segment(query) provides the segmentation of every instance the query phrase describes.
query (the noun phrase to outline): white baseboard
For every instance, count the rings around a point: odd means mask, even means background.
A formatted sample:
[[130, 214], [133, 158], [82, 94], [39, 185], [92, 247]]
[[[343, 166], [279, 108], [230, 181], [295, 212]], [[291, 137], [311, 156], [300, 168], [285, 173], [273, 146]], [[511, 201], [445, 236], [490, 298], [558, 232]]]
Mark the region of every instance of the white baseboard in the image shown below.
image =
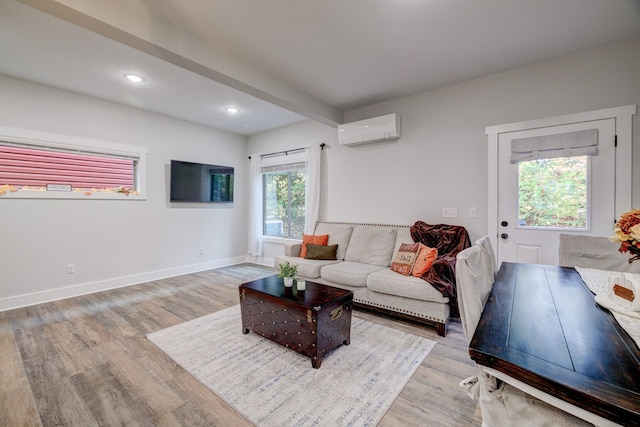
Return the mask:
[[274, 265], [275, 260], [274, 258], [270, 258], [258, 257], [248, 256], [247, 258], [247, 262], [251, 262], [257, 264], [269, 267], [273, 267]]
[[183, 266], [120, 277], [91, 282], [26, 294], [7, 297], [0, 299], [0, 311], [4, 311], [17, 308], [88, 294], [122, 287], [188, 274], [204, 271], [245, 262], [250, 261], [247, 256], [241, 256], [230, 258]]

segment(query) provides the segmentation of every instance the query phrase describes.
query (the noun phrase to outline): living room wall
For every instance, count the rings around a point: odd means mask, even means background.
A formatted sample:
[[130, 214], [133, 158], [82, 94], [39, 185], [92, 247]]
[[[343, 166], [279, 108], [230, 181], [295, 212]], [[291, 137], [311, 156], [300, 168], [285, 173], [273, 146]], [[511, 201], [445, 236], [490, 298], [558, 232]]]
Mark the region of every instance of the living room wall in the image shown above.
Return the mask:
[[[189, 123], [164, 116], [7, 77], [0, 75], [0, 126], [146, 147], [148, 151], [148, 198], [143, 201], [115, 200], [45, 200], [0, 198], [0, 310], [6, 308], [202, 270], [246, 260], [246, 176], [248, 172], [246, 156], [246, 137]], [[169, 164], [171, 159], [228, 165], [236, 167], [235, 186], [235, 203], [222, 205], [172, 204], [168, 201]], [[75, 264], [76, 273], [67, 275], [66, 264]]]
[[[336, 129], [309, 122], [249, 137], [249, 152], [269, 152], [323, 142], [327, 143], [323, 159], [323, 200], [321, 218], [326, 220], [405, 224], [413, 224], [417, 219], [432, 223], [452, 223], [466, 226], [473, 240], [487, 233], [488, 157], [486, 126], [496, 125], [632, 104], [640, 104], [640, 38], [556, 59], [347, 112], [344, 119], [348, 122], [395, 112], [402, 116], [402, 137], [396, 141], [346, 147], [338, 145]], [[640, 206], [640, 118], [636, 114], [634, 120], [634, 206]], [[457, 207], [458, 219], [442, 218], [442, 207]], [[269, 257], [281, 250], [271, 245], [265, 246], [265, 257]], [[476, 207], [477, 218], [468, 217], [468, 207]]]

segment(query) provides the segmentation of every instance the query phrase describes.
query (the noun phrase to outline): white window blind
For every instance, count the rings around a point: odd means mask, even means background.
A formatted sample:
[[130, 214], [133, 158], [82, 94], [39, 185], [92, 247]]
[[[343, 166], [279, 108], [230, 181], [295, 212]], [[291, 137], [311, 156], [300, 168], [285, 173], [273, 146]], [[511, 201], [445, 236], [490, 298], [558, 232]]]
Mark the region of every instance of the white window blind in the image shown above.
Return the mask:
[[34, 188], [45, 187], [49, 184], [68, 185], [75, 189], [98, 189], [124, 187], [131, 189], [135, 189], [135, 159], [110, 155], [101, 155], [42, 149], [34, 147], [18, 146], [11, 145], [0, 142], [0, 185], [24, 186]]
[[305, 162], [301, 162], [297, 163], [291, 163], [283, 164], [268, 166], [262, 166], [262, 173], [285, 172], [290, 171], [301, 170], [305, 170]]
[[517, 163], [532, 160], [545, 159], [586, 155], [591, 156], [597, 155], [598, 137], [598, 133], [597, 129], [589, 129], [580, 131], [566, 133], [516, 139], [513, 139], [511, 145], [511, 155], [510, 159], [511, 163]]

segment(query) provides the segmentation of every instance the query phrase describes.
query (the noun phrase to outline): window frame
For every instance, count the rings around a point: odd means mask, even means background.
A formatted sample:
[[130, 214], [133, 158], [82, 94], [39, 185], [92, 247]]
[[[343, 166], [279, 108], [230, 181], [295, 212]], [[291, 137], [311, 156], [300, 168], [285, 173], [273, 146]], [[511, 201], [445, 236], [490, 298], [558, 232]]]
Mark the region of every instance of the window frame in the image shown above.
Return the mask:
[[96, 191], [86, 194], [82, 191], [64, 191], [26, 190], [8, 191], [0, 196], [0, 199], [68, 199], [103, 200], [147, 200], [147, 147], [142, 147], [49, 133], [39, 132], [30, 130], [4, 127], [0, 127], [0, 143], [5, 142], [9, 144], [37, 149], [51, 149], [66, 152], [73, 152], [92, 155], [103, 155], [118, 157], [126, 157], [134, 159], [134, 182], [136, 186], [135, 191], [127, 195], [122, 193]]

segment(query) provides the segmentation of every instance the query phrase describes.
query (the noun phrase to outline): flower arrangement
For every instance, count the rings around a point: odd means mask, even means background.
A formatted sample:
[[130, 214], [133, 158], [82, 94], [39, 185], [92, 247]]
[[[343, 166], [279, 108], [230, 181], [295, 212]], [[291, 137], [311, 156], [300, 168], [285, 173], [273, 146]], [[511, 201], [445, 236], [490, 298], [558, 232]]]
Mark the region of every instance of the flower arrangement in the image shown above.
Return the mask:
[[621, 215], [614, 228], [614, 235], [609, 239], [613, 242], [620, 242], [619, 252], [624, 253], [630, 253], [634, 256], [627, 262], [631, 263], [636, 260], [640, 259], [640, 209], [635, 209]]
[[290, 264], [288, 260], [283, 263], [279, 263], [280, 271], [277, 277], [284, 278], [288, 278], [286, 277], [294, 278], [297, 274], [297, 272], [298, 266], [294, 264]]
[[139, 194], [138, 192], [123, 186], [118, 187], [108, 188], [104, 188], [98, 189], [94, 188], [90, 190], [88, 189], [83, 189], [79, 188], [75, 189], [75, 191], [84, 193], [86, 196], [90, 196], [94, 193], [118, 193], [126, 195], [124, 196], [129, 196], [129, 194]]
[[292, 286], [294, 278], [296, 277], [297, 273], [298, 265], [289, 263], [289, 261], [285, 261], [284, 263], [280, 263], [279, 266], [280, 270], [277, 277], [284, 279], [284, 286], [288, 288]]
[[127, 196], [132, 193], [138, 193], [136, 192], [135, 192], [131, 189], [124, 186], [120, 186], [113, 189], [113, 192], [125, 194], [125, 196]]
[[14, 186], [6, 184], [1, 186], [0, 187], [0, 195], [3, 195], [7, 193], [8, 192], [15, 192], [19, 190]]

